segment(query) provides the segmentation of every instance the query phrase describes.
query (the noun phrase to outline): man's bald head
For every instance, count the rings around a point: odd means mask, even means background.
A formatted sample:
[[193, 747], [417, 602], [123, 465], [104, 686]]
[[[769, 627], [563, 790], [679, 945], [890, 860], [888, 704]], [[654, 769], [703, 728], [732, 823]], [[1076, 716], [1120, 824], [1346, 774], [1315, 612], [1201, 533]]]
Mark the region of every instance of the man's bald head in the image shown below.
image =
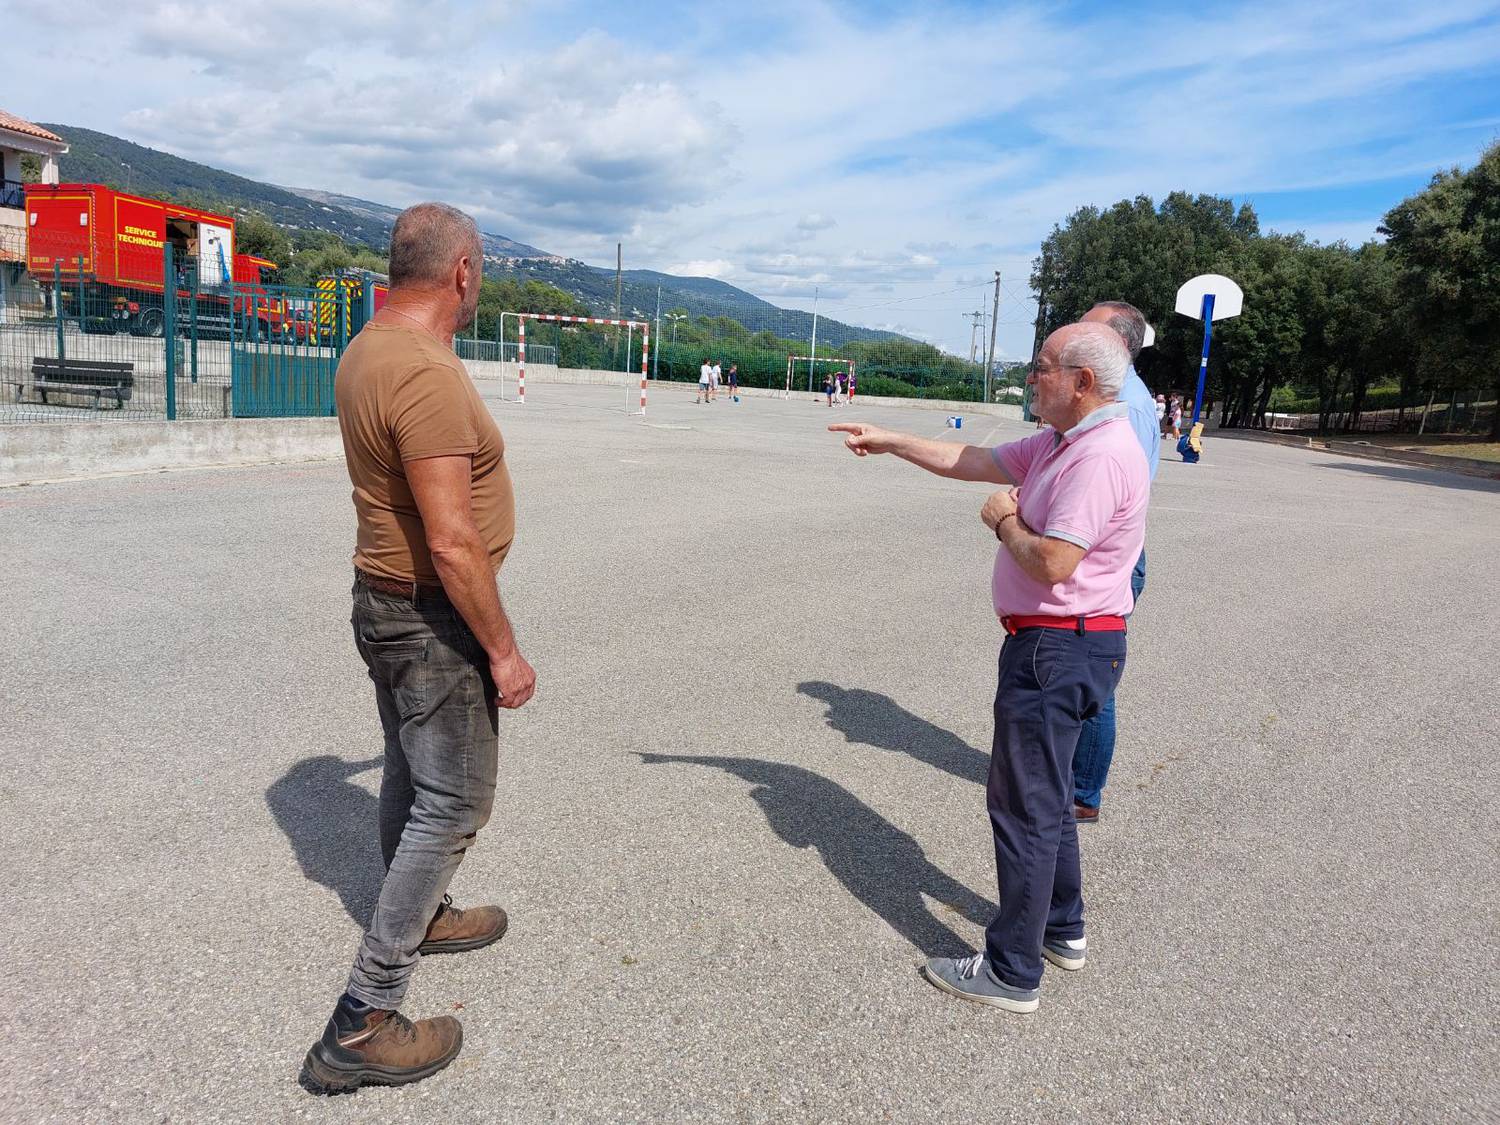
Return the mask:
[[444, 288], [451, 284], [460, 260], [467, 256], [475, 273], [482, 270], [483, 256], [482, 242], [475, 222], [470, 216], [446, 203], [424, 202], [408, 208], [397, 218], [391, 236], [389, 271], [391, 288]]
[[1104, 323], [1117, 333], [1126, 347], [1132, 361], [1137, 357], [1144, 344], [1146, 325], [1145, 317], [1135, 306], [1123, 301], [1104, 301], [1096, 304], [1080, 320], [1084, 323]]

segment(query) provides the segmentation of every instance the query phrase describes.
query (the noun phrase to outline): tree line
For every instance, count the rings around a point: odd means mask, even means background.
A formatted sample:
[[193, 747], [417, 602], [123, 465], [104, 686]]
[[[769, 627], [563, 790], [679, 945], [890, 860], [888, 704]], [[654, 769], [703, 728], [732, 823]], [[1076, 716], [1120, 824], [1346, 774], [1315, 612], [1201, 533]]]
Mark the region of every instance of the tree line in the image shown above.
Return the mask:
[[[1220, 273], [1235, 279], [1245, 291], [1244, 313], [1216, 324], [1206, 396], [1225, 426], [1264, 427], [1268, 411], [1305, 399], [1316, 405], [1319, 433], [1356, 426], [1362, 413], [1381, 406], [1422, 418], [1438, 396], [1474, 405], [1500, 398], [1500, 154], [1499, 142], [1487, 149], [1473, 168], [1439, 172], [1427, 187], [1390, 210], [1379, 229], [1385, 242], [1317, 244], [1298, 234], [1263, 233], [1253, 207], [1215, 196], [1171, 193], [1158, 205], [1145, 195], [1104, 208], [1082, 208], [1052, 230], [1034, 263], [1030, 282], [1038, 297], [1038, 338], [1081, 315], [1099, 299], [1125, 299], [1140, 307], [1157, 333], [1154, 347], [1143, 352], [1136, 366], [1153, 391], [1195, 392], [1202, 324], [1173, 312], [1177, 286], [1198, 273]], [[1500, 440], [1500, 409], [1490, 420], [1491, 434]]]

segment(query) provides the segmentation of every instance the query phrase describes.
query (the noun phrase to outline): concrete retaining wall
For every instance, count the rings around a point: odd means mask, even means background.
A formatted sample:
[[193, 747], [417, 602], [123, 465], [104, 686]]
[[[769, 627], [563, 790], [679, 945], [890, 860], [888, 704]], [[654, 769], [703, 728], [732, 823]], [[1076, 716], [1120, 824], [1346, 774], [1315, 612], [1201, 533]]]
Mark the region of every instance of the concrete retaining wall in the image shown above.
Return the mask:
[[6, 426], [0, 436], [0, 486], [124, 472], [340, 458], [343, 452], [336, 418], [114, 422], [48, 423]]

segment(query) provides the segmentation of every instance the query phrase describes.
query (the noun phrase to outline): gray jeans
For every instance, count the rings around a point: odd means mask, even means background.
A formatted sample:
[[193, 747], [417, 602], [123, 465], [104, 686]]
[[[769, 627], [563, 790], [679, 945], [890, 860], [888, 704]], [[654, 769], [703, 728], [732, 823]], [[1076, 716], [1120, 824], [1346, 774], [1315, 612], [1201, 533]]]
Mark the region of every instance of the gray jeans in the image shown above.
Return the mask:
[[415, 597], [386, 594], [357, 581], [354, 587], [352, 623], [356, 645], [373, 681], [384, 734], [384, 770], [380, 793], [379, 832], [386, 873], [377, 904], [357, 954], [346, 989], [363, 1003], [389, 1009], [398, 1008], [420, 956], [416, 952], [461, 860], [491, 813], [497, 776], [498, 727], [487, 657], [465, 622], [440, 591], [420, 590]]

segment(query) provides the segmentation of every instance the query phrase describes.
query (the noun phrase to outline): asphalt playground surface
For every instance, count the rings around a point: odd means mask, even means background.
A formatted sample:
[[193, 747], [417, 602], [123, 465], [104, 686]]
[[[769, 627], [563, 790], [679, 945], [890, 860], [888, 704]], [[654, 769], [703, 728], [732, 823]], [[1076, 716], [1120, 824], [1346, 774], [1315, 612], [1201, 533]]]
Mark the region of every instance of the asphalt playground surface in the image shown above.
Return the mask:
[[[1082, 829], [1090, 963], [1076, 975], [1047, 969], [1040, 1011], [1020, 1017], [951, 1000], [918, 977], [922, 957], [975, 948], [996, 893], [983, 790], [999, 629], [987, 602], [994, 541], [977, 519], [985, 488], [942, 481], [888, 458], [855, 459], [822, 427], [835, 416], [944, 435], [943, 412], [756, 398], [696, 406], [685, 393], [655, 393], [647, 420], [626, 418], [620, 389], [534, 385], [526, 407], [495, 401], [518, 491], [520, 532], [501, 587], [539, 681], [534, 702], [503, 720], [495, 815], [453, 882], [458, 904], [503, 903], [512, 927], [498, 947], [421, 964], [404, 1010], [462, 1019], [465, 1050], [446, 1072], [410, 1088], [319, 1099], [297, 1085], [299, 1065], [340, 991], [381, 875], [374, 816], [381, 739], [374, 701], [347, 626], [353, 518], [341, 462], [129, 476], [0, 490], [6, 628], [0, 802], [5, 908], [0, 914], [1, 1121], [1494, 1121], [1500, 1089], [1497, 854], [1500, 483], [1214, 436], [1197, 467], [1164, 456], [1150, 511], [1148, 585], [1131, 629], [1118, 750], [1100, 824]], [[961, 436], [990, 443], [1025, 436], [1029, 426], [969, 416]]]

